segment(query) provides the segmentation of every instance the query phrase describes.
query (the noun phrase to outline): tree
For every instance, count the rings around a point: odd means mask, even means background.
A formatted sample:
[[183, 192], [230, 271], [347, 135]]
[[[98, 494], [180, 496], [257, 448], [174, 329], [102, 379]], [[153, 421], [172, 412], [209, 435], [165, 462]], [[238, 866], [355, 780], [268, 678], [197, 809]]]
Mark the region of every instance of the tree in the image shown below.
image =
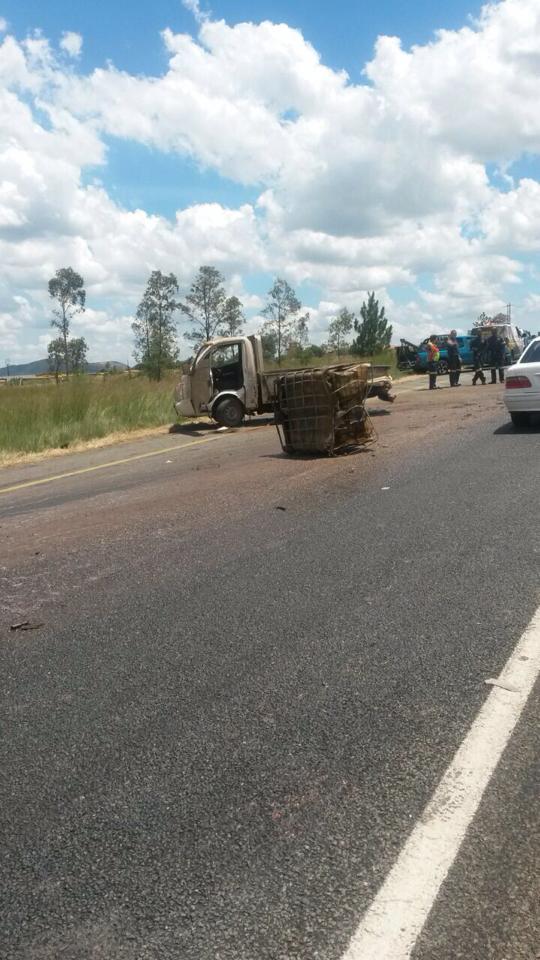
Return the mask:
[[178, 351], [176, 340], [176, 323], [173, 316], [179, 305], [174, 296], [178, 291], [178, 284], [174, 274], [164, 275], [158, 270], [151, 273], [144, 295], [138, 307], [132, 328], [135, 335], [135, 347], [134, 352], [140, 368], [145, 371], [150, 378], [160, 380], [165, 369], [177, 363]]
[[379, 307], [379, 301], [375, 299], [375, 293], [368, 293], [368, 301], [363, 303], [360, 311], [361, 321], [354, 319], [354, 328], [358, 335], [352, 345], [353, 353], [363, 356], [372, 356], [376, 353], [389, 347], [392, 335], [392, 328], [385, 315], [385, 307]]
[[241, 301], [235, 296], [231, 296], [225, 300], [222, 313], [223, 332], [227, 336], [238, 336], [242, 334], [242, 325], [244, 321], [243, 309]]
[[347, 336], [351, 333], [355, 319], [355, 315], [346, 308], [342, 308], [338, 315], [329, 323], [329, 345], [336, 351], [338, 358], [344, 346]]
[[48, 343], [48, 363], [49, 371], [54, 374], [56, 381], [58, 381], [60, 371], [64, 365], [65, 355], [64, 342], [62, 338], [58, 338]]
[[87, 358], [88, 346], [84, 338], [72, 338], [68, 343], [69, 369], [74, 373], [83, 373], [87, 366]]
[[303, 306], [294, 291], [285, 280], [277, 278], [268, 294], [268, 302], [261, 314], [267, 319], [260, 333], [274, 335], [276, 340], [276, 351], [278, 364], [292, 341], [296, 340], [303, 344], [307, 340], [309, 313], [299, 318], [298, 314]]
[[86, 295], [83, 278], [70, 267], [57, 269], [54, 277], [49, 280], [48, 289], [50, 297], [57, 301], [57, 307], [53, 308], [53, 318], [50, 325], [59, 331], [60, 337], [63, 343], [63, 361], [66, 377], [69, 377], [69, 353], [68, 342], [71, 320], [77, 314], [85, 311]]
[[264, 360], [275, 361], [277, 349], [277, 338], [275, 334], [271, 332], [261, 333], [262, 348]]
[[288, 361], [309, 365], [316, 358], [320, 358], [325, 355], [325, 351], [321, 345], [315, 344], [308, 344], [303, 346], [297, 341], [293, 341], [288, 349], [286, 357]]
[[211, 266], [202, 266], [192, 284], [184, 302], [179, 303], [179, 308], [192, 326], [189, 330], [184, 333], [185, 338], [191, 341], [197, 347], [204, 341], [211, 340], [214, 336], [222, 334], [224, 320], [223, 316], [225, 303], [224, 277], [217, 269]]

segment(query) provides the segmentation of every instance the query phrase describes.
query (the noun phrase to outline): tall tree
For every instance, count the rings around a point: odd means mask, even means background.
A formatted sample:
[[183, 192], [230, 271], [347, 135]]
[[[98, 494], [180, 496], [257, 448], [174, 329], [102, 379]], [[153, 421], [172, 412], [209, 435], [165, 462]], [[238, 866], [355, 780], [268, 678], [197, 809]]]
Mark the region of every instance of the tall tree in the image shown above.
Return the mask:
[[242, 335], [242, 326], [245, 318], [244, 317], [242, 303], [236, 296], [231, 296], [225, 300], [222, 313], [223, 330], [225, 335], [232, 337]]
[[389, 348], [393, 330], [385, 315], [385, 307], [379, 307], [379, 301], [375, 299], [375, 295], [373, 291], [368, 296], [368, 301], [363, 303], [360, 311], [361, 321], [355, 318], [354, 327], [357, 334], [352, 346], [353, 352], [361, 356], [373, 356], [376, 352]]
[[204, 341], [210, 340], [214, 337], [221, 334], [223, 330], [223, 315], [225, 302], [224, 276], [213, 266], [201, 266], [184, 301], [179, 304], [179, 308], [191, 326], [184, 334], [185, 338], [189, 340], [197, 347]]
[[261, 332], [265, 334], [275, 334], [277, 359], [279, 364], [292, 341], [306, 342], [307, 337], [309, 313], [300, 317], [299, 315], [302, 305], [292, 287], [284, 280], [277, 277], [268, 295], [268, 303], [261, 313], [266, 319]]
[[174, 274], [164, 275], [158, 270], [151, 273], [144, 295], [138, 307], [132, 328], [135, 335], [135, 355], [142, 369], [153, 379], [160, 380], [165, 369], [174, 365], [177, 361], [178, 353], [174, 315], [178, 307], [175, 295], [178, 291], [178, 284]]
[[71, 319], [77, 314], [85, 311], [86, 295], [83, 278], [70, 267], [57, 269], [54, 277], [49, 280], [48, 289], [50, 297], [56, 301], [57, 305], [53, 310], [53, 318], [50, 325], [58, 330], [63, 343], [63, 361], [66, 377], [69, 376], [69, 353], [68, 342]]
[[87, 364], [87, 358], [88, 346], [85, 339], [82, 337], [80, 338], [73, 338], [68, 341], [69, 367], [73, 373], [82, 373], [86, 370]]
[[329, 324], [329, 345], [336, 351], [338, 358], [341, 354], [341, 352], [346, 343], [346, 339], [352, 330], [355, 319], [355, 315], [346, 308], [342, 308], [339, 313]]

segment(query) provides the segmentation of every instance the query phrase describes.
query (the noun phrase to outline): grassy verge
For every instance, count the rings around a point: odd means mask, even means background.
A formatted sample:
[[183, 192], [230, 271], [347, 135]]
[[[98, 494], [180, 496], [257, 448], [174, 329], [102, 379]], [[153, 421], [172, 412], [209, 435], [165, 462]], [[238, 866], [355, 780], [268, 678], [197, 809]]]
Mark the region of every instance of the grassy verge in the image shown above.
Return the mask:
[[0, 387], [0, 454], [35, 453], [45, 450], [69, 447], [116, 433], [128, 432], [172, 422], [176, 418], [173, 407], [173, 387], [178, 375], [174, 373], [158, 383], [152, 382], [143, 377], [112, 376], [101, 378], [85, 376], [72, 378], [67, 382], [34, 382]]

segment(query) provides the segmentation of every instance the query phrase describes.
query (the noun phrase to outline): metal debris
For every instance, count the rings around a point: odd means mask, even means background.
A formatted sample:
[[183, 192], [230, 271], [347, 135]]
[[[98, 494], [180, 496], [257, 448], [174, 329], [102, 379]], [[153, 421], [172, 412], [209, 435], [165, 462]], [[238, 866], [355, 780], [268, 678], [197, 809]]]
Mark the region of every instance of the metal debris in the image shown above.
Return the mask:
[[19, 622], [11, 625], [10, 628], [11, 631], [22, 630], [32, 630], [37, 629], [45, 625], [42, 623], [32, 623], [27, 620], [25, 621]]
[[285, 372], [276, 379], [275, 420], [283, 450], [288, 453], [325, 453], [331, 456], [339, 452], [346, 452], [352, 445], [357, 446], [374, 440], [374, 430], [365, 406], [365, 401], [373, 384], [372, 368], [370, 364], [328, 366], [322, 369], [316, 368]]

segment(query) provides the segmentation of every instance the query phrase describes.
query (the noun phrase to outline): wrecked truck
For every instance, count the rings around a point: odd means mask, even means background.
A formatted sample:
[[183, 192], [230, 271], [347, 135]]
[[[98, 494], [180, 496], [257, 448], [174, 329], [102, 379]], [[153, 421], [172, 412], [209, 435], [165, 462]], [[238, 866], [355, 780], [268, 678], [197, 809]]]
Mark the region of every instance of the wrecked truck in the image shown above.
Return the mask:
[[[191, 364], [188, 372], [183, 375], [176, 387], [174, 404], [177, 414], [187, 418], [208, 415], [222, 426], [231, 427], [239, 426], [246, 415], [275, 412], [279, 378], [301, 371], [280, 370], [265, 372], [261, 337], [257, 335], [233, 337], [220, 337], [202, 344]], [[391, 401], [392, 378], [388, 374], [389, 367], [369, 364], [367, 394], [368, 398], [374, 396], [386, 401]], [[344, 370], [359, 365], [351, 364], [338, 367]], [[310, 371], [318, 368], [301, 368]]]

